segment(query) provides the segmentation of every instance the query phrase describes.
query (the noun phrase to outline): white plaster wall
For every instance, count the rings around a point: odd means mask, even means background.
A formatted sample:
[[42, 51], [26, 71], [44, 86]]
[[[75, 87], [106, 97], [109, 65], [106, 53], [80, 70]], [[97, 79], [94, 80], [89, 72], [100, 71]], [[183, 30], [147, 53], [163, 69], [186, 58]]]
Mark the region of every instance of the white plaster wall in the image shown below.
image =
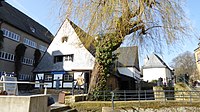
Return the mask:
[[118, 70], [120, 73], [130, 77], [134, 77], [136, 79], [140, 79], [140, 75], [138, 70], [133, 67], [118, 67]]
[[[65, 61], [64, 60], [63, 67], [66, 71], [73, 69], [93, 69], [94, 63], [94, 59], [95, 59], [89, 51], [84, 47], [79, 38], [72, 27], [68, 21], [69, 20], [66, 20], [61, 27], [56, 36], [49, 47], [47, 51], [51, 56], [53, 52], [53, 51], [57, 51], [61, 53], [56, 55], [63, 55], [74, 54], [74, 58], [73, 62], [69, 62]], [[62, 37], [64, 37], [67, 36], [69, 41], [62, 43]]]
[[166, 69], [166, 74], [167, 78], [172, 79], [172, 74], [170, 70], [168, 69]]
[[166, 69], [167, 68], [149, 68], [147, 69], [143, 69], [143, 80], [146, 81], [148, 80], [149, 82], [153, 80], [159, 80], [157, 79], [161, 77], [162, 79], [163, 77], [163, 83], [167, 76]]

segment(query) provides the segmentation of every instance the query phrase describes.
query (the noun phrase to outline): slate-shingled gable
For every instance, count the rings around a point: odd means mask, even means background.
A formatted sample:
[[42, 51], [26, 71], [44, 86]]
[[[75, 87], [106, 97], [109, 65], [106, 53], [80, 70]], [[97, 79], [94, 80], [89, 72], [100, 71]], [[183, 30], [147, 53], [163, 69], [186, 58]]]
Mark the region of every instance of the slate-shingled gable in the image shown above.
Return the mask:
[[[0, 12], [0, 19], [4, 22], [25, 32], [37, 38], [38, 39], [47, 43], [50, 43], [52, 40], [53, 36], [45, 27], [41, 25], [37, 22], [32, 19], [20, 11], [4, 1], [1, 1]], [[35, 29], [35, 32], [32, 32], [31, 27]]]
[[133, 46], [131, 47], [121, 47], [117, 49], [114, 53], [119, 53], [118, 59], [117, 61], [118, 65], [116, 66], [121, 67], [134, 67], [138, 69], [139, 71], [139, 65], [138, 52], [138, 48], [137, 46]]
[[151, 55], [150, 55], [148, 60], [147, 61], [144, 65], [143, 68], [169, 68], [170, 69], [167, 65], [158, 55], [154, 54], [153, 54]]

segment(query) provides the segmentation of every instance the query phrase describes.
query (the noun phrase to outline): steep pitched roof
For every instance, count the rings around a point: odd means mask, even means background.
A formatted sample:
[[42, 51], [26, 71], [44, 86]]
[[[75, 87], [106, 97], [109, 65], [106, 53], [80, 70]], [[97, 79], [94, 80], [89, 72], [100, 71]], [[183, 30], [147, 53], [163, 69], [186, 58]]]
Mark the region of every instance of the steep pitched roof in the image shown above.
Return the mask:
[[121, 67], [136, 67], [139, 71], [139, 65], [138, 52], [138, 48], [137, 46], [133, 46], [131, 47], [121, 47], [117, 49], [114, 53], [119, 53], [118, 59], [117, 62], [118, 60], [118, 65], [116, 66]]
[[[43, 41], [47, 43], [50, 43], [53, 37], [53, 36], [50, 31], [49, 31], [43, 26], [29, 17], [23, 13], [6, 2], [1, 0], [0, 3], [0, 19], [4, 22], [25, 32], [37, 38], [38, 39]], [[33, 32], [31, 28], [34, 28], [35, 30], [35, 32]]]
[[165, 62], [157, 55], [155, 54], [151, 54], [153, 55], [150, 55], [147, 61], [144, 65], [143, 68], [169, 68]]
[[[62, 62], [56, 63], [54, 63], [54, 56], [63, 55], [78, 53], [83, 53], [80, 55], [84, 55], [81, 57], [78, 57], [85, 61], [82, 62], [84, 62], [88, 60], [92, 61], [94, 60], [90, 57], [94, 58], [94, 53], [95, 51], [93, 47], [93, 41], [92, 37], [91, 37], [80, 28], [71, 21], [67, 19], [66, 19], [61, 26], [52, 42], [44, 55], [40, 61], [40, 62], [37, 67], [33, 70], [33, 72], [37, 73], [56, 71], [66, 71], [65, 67], [66, 67], [66, 65], [64, 66]], [[65, 42], [61, 42], [61, 41], [63, 37], [68, 37], [67, 41]], [[84, 49], [85, 47], [85, 51], [83, 52], [80, 50], [77, 49]], [[74, 68], [74, 66], [72, 65], [67, 66], [70, 67]], [[84, 59], [86, 58], [84, 56], [85, 56], [89, 59]], [[77, 59], [77, 55], [75, 54], [76, 56]], [[79, 65], [75, 66], [78, 67], [78, 66]], [[80, 62], [79, 64], [81, 65]], [[87, 65], [86, 63], [85, 66]], [[88, 40], [89, 38], [89, 42]], [[89, 53], [89, 57], [88, 55]]]
[[95, 41], [93, 37], [91, 36], [78, 26], [76, 24], [69, 20], [69, 21], [71, 25], [74, 29], [79, 38], [86, 49], [94, 56], [95, 56], [95, 50], [96, 50], [94, 45], [94, 41]]

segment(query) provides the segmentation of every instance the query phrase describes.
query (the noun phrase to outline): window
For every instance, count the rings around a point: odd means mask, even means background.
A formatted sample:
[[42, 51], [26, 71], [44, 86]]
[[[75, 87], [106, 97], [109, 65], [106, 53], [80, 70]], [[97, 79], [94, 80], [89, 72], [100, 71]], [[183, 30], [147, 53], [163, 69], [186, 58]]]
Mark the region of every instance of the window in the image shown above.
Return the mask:
[[63, 56], [54, 56], [54, 63], [61, 62], [63, 62]]
[[62, 37], [62, 42], [63, 44], [66, 40], [67, 43], [68, 37], [66, 36], [64, 37]]
[[20, 35], [17, 34], [8, 30], [3, 28], [2, 30], [4, 34], [4, 36], [15, 41], [18, 41], [19, 43], [20, 39]]
[[48, 48], [42, 45], [39, 45], [39, 50], [45, 52], [47, 49]]
[[6, 52], [0, 51], [0, 59], [2, 59], [10, 61], [14, 61], [14, 54], [11, 54]]
[[[10, 61], [14, 61], [15, 59], [15, 55], [13, 54], [1, 51], [0, 52], [0, 59], [2, 59]], [[29, 65], [33, 65], [34, 62], [33, 59], [28, 58], [24, 57], [21, 62], [24, 64]]]
[[28, 58], [24, 57], [22, 60], [22, 63], [25, 64], [29, 65], [33, 65], [33, 59]]
[[0, 51], [0, 58], [3, 59], [4, 59], [4, 56], [5, 52]]
[[73, 62], [73, 59], [74, 55], [72, 54], [68, 55], [66, 55], [64, 56], [65, 60], [65, 61], [69, 61]]
[[31, 27], [30, 28], [33, 33], [35, 33], [35, 28]]
[[67, 82], [68, 81], [73, 81], [73, 75], [75, 75], [71, 72], [67, 72], [67, 73], [63, 75], [63, 81]]
[[28, 46], [35, 48], [37, 48], [37, 46], [36, 42], [33, 41], [29, 39], [25, 38], [24, 37], [24, 42], [23, 43]]
[[51, 74], [45, 74], [44, 79], [44, 81], [52, 81], [53, 79], [53, 75]]

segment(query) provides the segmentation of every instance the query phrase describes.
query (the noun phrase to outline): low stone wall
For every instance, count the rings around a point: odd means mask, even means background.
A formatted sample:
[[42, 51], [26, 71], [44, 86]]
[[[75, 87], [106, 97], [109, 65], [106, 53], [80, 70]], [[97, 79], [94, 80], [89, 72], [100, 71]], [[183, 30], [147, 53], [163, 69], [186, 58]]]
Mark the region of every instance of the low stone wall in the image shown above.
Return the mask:
[[65, 98], [65, 103], [72, 103], [80, 101], [85, 101], [87, 96], [87, 94], [81, 94], [79, 95], [66, 95]]
[[48, 95], [41, 95], [43, 94], [39, 95], [25, 96], [16, 96], [0, 95], [0, 112], [49, 112], [50, 110], [48, 106], [47, 105], [48, 99]]
[[140, 108], [138, 109], [132, 108], [131, 110], [130, 108], [116, 109], [113, 111], [111, 107], [103, 107], [102, 110], [102, 112], [200, 112], [200, 108], [198, 107], [171, 107], [167, 108], [153, 109], [149, 108], [145, 109]]

